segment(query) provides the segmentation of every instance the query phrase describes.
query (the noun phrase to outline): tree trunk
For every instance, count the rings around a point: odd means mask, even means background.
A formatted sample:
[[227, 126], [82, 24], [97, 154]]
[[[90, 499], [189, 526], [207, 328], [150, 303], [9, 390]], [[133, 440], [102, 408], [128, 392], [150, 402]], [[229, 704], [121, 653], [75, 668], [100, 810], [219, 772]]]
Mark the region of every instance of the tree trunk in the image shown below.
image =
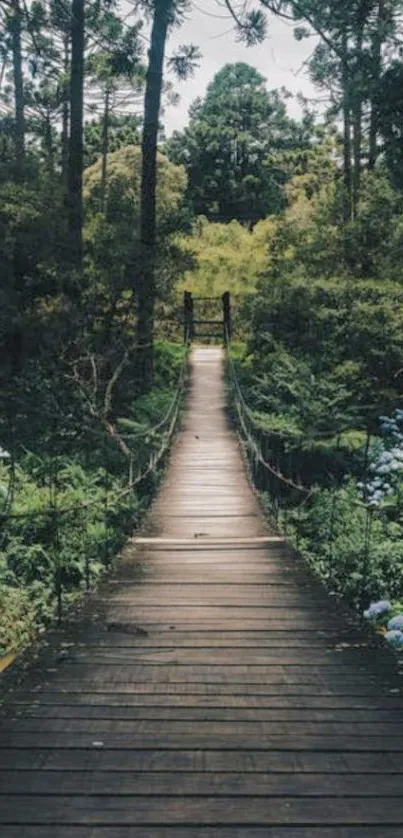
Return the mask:
[[342, 76], [343, 98], [343, 167], [344, 189], [344, 204], [343, 213], [345, 222], [350, 221], [352, 216], [352, 177], [351, 154], [351, 124], [350, 101], [350, 80], [348, 56], [348, 37], [345, 31], [342, 37]]
[[149, 59], [146, 81], [142, 146], [141, 211], [140, 228], [141, 262], [137, 287], [137, 328], [139, 379], [142, 390], [146, 391], [151, 387], [153, 378], [153, 332], [155, 288], [156, 238], [156, 193], [157, 171], [157, 143], [162, 86], [164, 57], [167, 32], [173, 0], [155, 0]]
[[106, 210], [107, 176], [107, 159], [109, 148], [109, 115], [110, 93], [108, 85], [105, 90], [104, 109], [102, 131], [102, 161], [101, 184], [101, 206], [102, 212], [105, 216]]
[[49, 110], [47, 110], [45, 116], [43, 130], [44, 146], [46, 157], [46, 161], [47, 169], [50, 175], [54, 175], [54, 162], [53, 145], [52, 128], [50, 114]]
[[83, 214], [82, 189], [83, 155], [83, 96], [84, 74], [84, 0], [72, 0], [71, 57], [70, 106], [70, 132], [69, 155], [68, 186], [69, 225], [71, 256], [72, 263], [79, 273], [82, 269], [82, 236]]
[[360, 64], [361, 60], [363, 41], [363, 27], [360, 27], [356, 40], [356, 56], [355, 60], [356, 70], [354, 76], [354, 87], [352, 108], [353, 124], [353, 148], [354, 166], [352, 188], [352, 214], [354, 218], [357, 213], [359, 199], [360, 195], [361, 177], [362, 134], [362, 113], [363, 93], [362, 89], [363, 81], [362, 73]]
[[371, 107], [369, 135], [369, 148], [368, 169], [373, 170], [375, 166], [377, 155], [378, 117], [378, 106], [377, 97], [382, 70], [382, 55], [383, 29], [385, 6], [385, 0], [378, 0], [378, 8], [376, 29], [372, 40], [373, 58], [372, 84]]
[[12, 6], [11, 29], [12, 43], [13, 65], [14, 98], [15, 108], [15, 153], [18, 170], [18, 174], [22, 174], [25, 158], [25, 126], [24, 103], [24, 94], [22, 64], [21, 31], [21, 25], [22, 15], [18, 0], [13, 0]]
[[[66, 91], [64, 94], [62, 110], [61, 152], [62, 180], [67, 193], [68, 185], [69, 155], [69, 99]], [[64, 53], [63, 66], [65, 77], [67, 78], [70, 70], [69, 55], [69, 44], [70, 40], [69, 35], [66, 35], [64, 39]]]

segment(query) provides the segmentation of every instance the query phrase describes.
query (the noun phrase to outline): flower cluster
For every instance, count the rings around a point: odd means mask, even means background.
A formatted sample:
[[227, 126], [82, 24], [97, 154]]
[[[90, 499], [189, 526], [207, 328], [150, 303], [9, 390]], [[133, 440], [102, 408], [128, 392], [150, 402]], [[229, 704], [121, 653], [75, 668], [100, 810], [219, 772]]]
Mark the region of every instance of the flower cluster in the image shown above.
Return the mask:
[[363, 612], [366, 619], [372, 620], [376, 620], [381, 616], [386, 614], [392, 610], [392, 606], [389, 600], [382, 600], [375, 603], [371, 603], [368, 609]]
[[381, 444], [376, 457], [369, 467], [373, 476], [371, 480], [365, 483], [358, 483], [357, 487], [361, 492], [365, 501], [372, 507], [379, 506], [386, 497], [395, 495], [396, 489], [396, 483], [403, 473], [403, 410], [397, 408], [392, 417], [380, 416], [381, 431], [385, 439]]
[[401, 632], [403, 632], [403, 614], [398, 614], [390, 619], [387, 625], [388, 630], [397, 630]]
[[392, 417], [380, 416], [381, 430], [382, 434], [388, 435], [400, 441], [403, 441], [403, 435], [401, 427], [403, 420], [403, 409], [396, 409]]
[[[403, 613], [397, 613], [389, 619], [383, 630], [384, 638], [392, 647], [397, 648], [403, 647]], [[382, 600], [371, 604], [367, 610], [363, 612], [365, 618], [379, 625], [380, 620], [384, 625], [387, 619], [387, 615], [394, 609], [389, 600]]]
[[403, 647], [403, 632], [396, 630], [388, 630], [384, 636], [387, 642], [392, 646], [396, 648]]

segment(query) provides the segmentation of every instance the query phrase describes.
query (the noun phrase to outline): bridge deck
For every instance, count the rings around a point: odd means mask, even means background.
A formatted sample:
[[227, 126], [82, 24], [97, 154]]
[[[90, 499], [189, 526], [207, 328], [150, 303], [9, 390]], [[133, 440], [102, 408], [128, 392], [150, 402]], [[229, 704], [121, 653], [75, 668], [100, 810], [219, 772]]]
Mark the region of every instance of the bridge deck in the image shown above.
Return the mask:
[[193, 386], [188, 409], [167, 475], [142, 540], [129, 547], [116, 575], [103, 589], [91, 614], [81, 620], [59, 653], [34, 670], [29, 686], [21, 687], [0, 732], [0, 838], [375, 838], [403, 838], [403, 704], [386, 653], [368, 649], [362, 635], [348, 623], [281, 540], [271, 539], [245, 476], [237, 443], [225, 420], [221, 352], [216, 349], [194, 349]]

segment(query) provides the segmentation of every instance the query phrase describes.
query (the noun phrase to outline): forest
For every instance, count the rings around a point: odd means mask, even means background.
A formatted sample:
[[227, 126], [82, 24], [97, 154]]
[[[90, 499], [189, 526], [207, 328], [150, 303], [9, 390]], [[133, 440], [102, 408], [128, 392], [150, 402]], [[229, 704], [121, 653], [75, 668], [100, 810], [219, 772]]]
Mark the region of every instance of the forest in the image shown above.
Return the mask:
[[[190, 107], [186, 127], [166, 136], [163, 109], [179, 95], [181, 80], [203, 72], [203, 45], [185, 44], [172, 52], [170, 39], [192, 12], [193, 0], [0, 0], [0, 592], [0, 654], [24, 647], [96, 585], [143, 514], [158, 484], [185, 392], [187, 348], [180, 319], [183, 291], [219, 298], [225, 290], [231, 293], [235, 326], [228, 351], [227, 372], [233, 414], [265, 513], [274, 527], [285, 535], [332, 592], [360, 611], [376, 599], [390, 599], [397, 614], [403, 597], [403, 124], [403, 0], [215, 0], [234, 38], [248, 44], [250, 63], [225, 63]], [[298, 41], [311, 39], [307, 69], [318, 100], [299, 97], [299, 117], [290, 116], [290, 92], [275, 88], [253, 65], [254, 47], [267, 41], [273, 19], [286, 20]]]

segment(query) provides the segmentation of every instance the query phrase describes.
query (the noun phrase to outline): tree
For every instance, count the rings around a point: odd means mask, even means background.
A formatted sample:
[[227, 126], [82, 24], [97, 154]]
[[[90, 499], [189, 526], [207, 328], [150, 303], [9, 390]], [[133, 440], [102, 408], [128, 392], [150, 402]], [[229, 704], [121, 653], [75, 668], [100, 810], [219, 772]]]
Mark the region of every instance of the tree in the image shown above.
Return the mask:
[[22, 178], [25, 158], [25, 111], [23, 69], [22, 36], [23, 28], [23, 14], [19, 0], [2, 0], [0, 10], [5, 28], [5, 35], [3, 67], [3, 73], [7, 63], [8, 49], [12, 52], [12, 75], [14, 106], [14, 129], [15, 157], [17, 177]]
[[143, 67], [141, 63], [142, 47], [139, 37], [139, 30], [142, 26], [136, 25], [125, 32], [110, 50], [92, 53], [88, 63], [94, 85], [100, 89], [102, 101], [101, 138], [102, 172], [101, 180], [102, 202], [103, 213], [105, 212], [106, 200], [106, 186], [107, 160], [109, 149], [109, 132], [112, 113], [121, 100], [123, 94], [125, 107], [129, 104], [131, 99], [137, 97], [141, 90], [143, 75]]
[[284, 172], [269, 163], [269, 157], [277, 151], [309, 144], [309, 134], [287, 116], [284, 91], [268, 91], [263, 77], [250, 65], [240, 63], [226, 65], [217, 74], [209, 86], [204, 101], [195, 101], [190, 110], [190, 123], [183, 133], [175, 132], [166, 149], [173, 161], [185, 165], [189, 178], [189, 190], [193, 199], [195, 212], [214, 220], [225, 221], [235, 218], [244, 223], [253, 224], [260, 218], [278, 211], [284, 203], [281, 187], [284, 182]]
[[[88, 271], [92, 279], [86, 294], [87, 306], [97, 323], [97, 332], [105, 345], [112, 340], [126, 341], [132, 351], [134, 340], [134, 325], [136, 306], [136, 296], [133, 280], [132, 254], [139, 251], [141, 201], [141, 178], [142, 156], [140, 147], [131, 145], [108, 154], [107, 177], [108, 200], [105, 214], [102, 210], [102, 158], [84, 172], [85, 237]], [[174, 245], [172, 234], [181, 229], [183, 200], [186, 186], [186, 176], [183, 168], [174, 165], [158, 152], [157, 159], [156, 219], [158, 227], [158, 247], [155, 254], [155, 288], [157, 299], [166, 298], [180, 271], [180, 255], [178, 247]]]
[[17, 166], [23, 166], [25, 153], [25, 132], [24, 99], [22, 60], [21, 35], [21, 23], [22, 15], [19, 0], [12, 0], [10, 26], [12, 37], [13, 67], [14, 83], [15, 109], [15, 126], [16, 158]]
[[386, 162], [394, 183], [399, 189], [403, 189], [403, 63], [395, 62], [384, 74], [379, 85], [376, 117], [379, 130], [384, 140], [384, 154]]
[[156, 224], [157, 143], [163, 76], [163, 68], [167, 33], [174, 9], [174, 0], [155, 0], [147, 74], [144, 107], [144, 119], [142, 141], [141, 215], [140, 226], [140, 238], [142, 262], [137, 284], [137, 324], [139, 375], [145, 391], [151, 386], [153, 371], [153, 327], [155, 287]]
[[[114, 109], [110, 109], [109, 115], [108, 132], [108, 153], [113, 152], [130, 145], [139, 145], [140, 139], [140, 132], [141, 122], [140, 115], [115, 115]], [[84, 144], [85, 168], [87, 168], [97, 161], [102, 156], [103, 144], [103, 130], [104, 120], [100, 117], [86, 121], [84, 128]]]
[[84, 80], [84, 0], [72, 0], [71, 42], [72, 46], [71, 59], [70, 94], [70, 134], [68, 180], [69, 231], [72, 263], [79, 273], [82, 269], [82, 237], [83, 215], [82, 191], [83, 153]]
[[295, 35], [299, 39], [315, 33], [321, 38], [309, 63], [314, 82], [330, 93], [332, 116], [343, 115], [343, 167], [345, 191], [345, 205], [344, 214], [346, 223], [356, 215], [360, 196], [361, 175], [364, 165], [373, 170], [378, 154], [379, 124], [377, 120], [377, 102], [380, 82], [387, 58], [394, 55], [400, 47], [402, 0], [289, 0], [258, 0], [254, 3], [239, 4], [230, 0], [224, 0], [241, 36], [249, 43], [252, 39], [250, 28], [254, 30], [254, 39], [260, 41], [265, 37], [267, 24], [263, 13], [269, 12], [296, 24]]
[[[157, 159], [157, 144], [163, 79], [164, 59], [168, 28], [179, 23], [188, 6], [188, 0], [144, 0], [145, 7], [152, 12], [152, 24], [148, 66], [146, 76], [142, 141], [141, 214], [140, 229], [141, 263], [136, 282], [137, 300], [137, 327], [139, 378], [145, 391], [151, 387], [153, 373], [153, 331], [155, 288], [156, 243], [157, 239], [156, 209]], [[182, 48], [182, 60], [179, 52], [172, 60], [182, 78], [192, 71], [199, 57], [197, 49]]]

